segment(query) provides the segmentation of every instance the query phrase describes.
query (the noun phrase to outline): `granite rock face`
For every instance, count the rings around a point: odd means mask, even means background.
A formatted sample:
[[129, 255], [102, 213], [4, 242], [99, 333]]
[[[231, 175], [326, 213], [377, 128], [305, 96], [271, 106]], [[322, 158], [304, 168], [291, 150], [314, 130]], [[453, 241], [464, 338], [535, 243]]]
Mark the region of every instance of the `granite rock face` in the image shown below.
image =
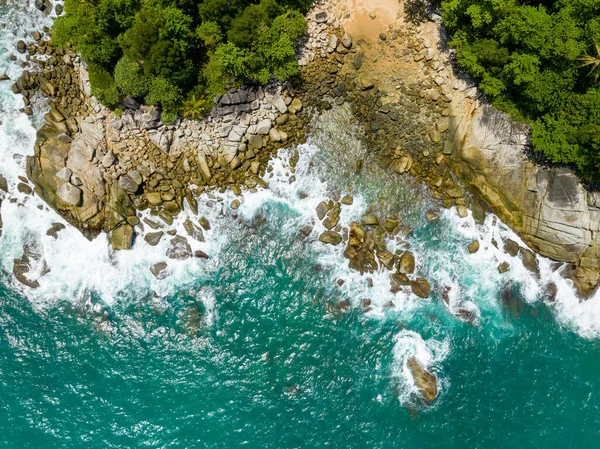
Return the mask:
[[514, 121], [507, 115], [486, 104], [479, 105], [476, 101], [464, 101], [455, 107], [455, 112], [451, 125], [454, 158], [453, 169], [490, 207], [503, 221], [519, 234], [530, 247], [540, 254], [558, 261], [571, 263], [571, 276], [581, 295], [588, 296], [594, 291], [600, 279], [600, 205], [595, 202], [595, 196], [587, 192], [573, 172], [565, 168], [549, 168], [537, 165], [527, 158], [525, 151], [529, 143], [527, 127]]

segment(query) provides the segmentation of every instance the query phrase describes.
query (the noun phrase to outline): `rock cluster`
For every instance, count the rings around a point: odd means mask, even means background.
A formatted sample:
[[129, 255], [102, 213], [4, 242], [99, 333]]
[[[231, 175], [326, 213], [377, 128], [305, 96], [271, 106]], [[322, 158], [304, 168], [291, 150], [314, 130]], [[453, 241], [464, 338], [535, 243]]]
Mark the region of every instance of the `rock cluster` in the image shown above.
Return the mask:
[[[125, 100], [126, 110], [118, 115], [99, 104], [91, 94], [89, 79], [83, 64], [78, 56], [53, 47], [40, 37], [36, 42], [28, 45], [20, 42], [17, 51], [44, 56], [29, 58], [35, 70], [25, 70], [13, 86], [13, 92], [22, 94], [26, 105], [25, 112], [31, 114], [31, 98], [39, 93], [48, 98], [50, 106], [44, 126], [39, 130], [34, 155], [28, 159], [28, 175], [34, 184], [36, 193], [90, 239], [102, 231], [108, 232], [113, 249], [130, 249], [136, 234], [144, 231], [137, 212], [149, 209], [157, 219], [151, 227], [170, 226], [178, 214], [187, 206], [193, 213], [197, 213], [196, 196], [205, 189], [228, 186], [238, 195], [244, 189], [268, 186], [263, 180], [270, 155], [284, 144], [295, 142], [303, 137], [302, 101], [276, 86], [269, 92], [260, 87], [232, 88], [225, 94], [216, 98], [214, 112], [202, 121], [179, 119], [175, 125], [166, 126], [162, 123], [160, 110], [152, 106], [141, 105], [132, 97]], [[145, 240], [157, 244], [156, 233]], [[188, 254], [177, 250], [173, 254]]]

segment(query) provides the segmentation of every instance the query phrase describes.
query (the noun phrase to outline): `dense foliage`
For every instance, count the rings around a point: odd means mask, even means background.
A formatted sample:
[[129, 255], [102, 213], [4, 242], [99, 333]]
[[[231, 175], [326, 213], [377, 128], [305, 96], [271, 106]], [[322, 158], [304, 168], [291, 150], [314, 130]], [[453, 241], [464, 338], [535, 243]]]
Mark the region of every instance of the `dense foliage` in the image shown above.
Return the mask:
[[179, 112], [197, 116], [209, 102], [203, 100], [205, 94], [222, 92], [230, 79], [240, 82], [252, 80], [265, 84], [273, 77], [284, 80], [297, 73], [298, 67], [294, 55], [294, 45], [306, 30], [304, 15], [310, 5], [310, 0], [239, 0], [65, 0], [65, 15], [55, 21], [53, 40], [58, 45], [72, 44], [89, 65], [90, 79], [94, 93], [104, 104], [117, 108], [127, 96], [137, 97], [149, 104], [161, 104], [164, 116], [173, 120]]
[[452, 37], [451, 45], [457, 50], [457, 61], [478, 81], [480, 86], [495, 106], [509, 113], [515, 118], [533, 124], [532, 141], [534, 150], [542, 153], [552, 162], [573, 164], [585, 180], [600, 182], [600, 85], [598, 81], [600, 30], [600, 0], [443, 0], [442, 4], [444, 21]]

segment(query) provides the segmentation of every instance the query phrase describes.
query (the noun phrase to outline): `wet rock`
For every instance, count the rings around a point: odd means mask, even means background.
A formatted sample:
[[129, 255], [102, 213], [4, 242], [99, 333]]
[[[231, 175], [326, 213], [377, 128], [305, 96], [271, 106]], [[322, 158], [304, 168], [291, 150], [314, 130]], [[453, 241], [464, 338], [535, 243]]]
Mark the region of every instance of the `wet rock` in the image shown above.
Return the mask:
[[410, 357], [407, 361], [407, 365], [413, 377], [415, 384], [427, 402], [433, 401], [437, 396], [437, 377], [433, 374], [429, 372], [420, 365], [416, 358]]
[[324, 243], [333, 245], [335, 246], [341, 243], [342, 240], [342, 236], [336, 232], [332, 231], [325, 231], [319, 236], [319, 240]]
[[546, 284], [542, 290], [542, 295], [544, 299], [545, 302], [549, 303], [553, 303], [556, 301], [557, 293], [557, 285], [553, 282]]
[[526, 269], [527, 269], [532, 273], [538, 276], [540, 275], [540, 271], [538, 262], [535, 254], [531, 250], [524, 248], [519, 248], [519, 255], [522, 262]]
[[502, 274], [508, 272], [510, 268], [510, 264], [507, 262], [502, 262], [502, 263], [498, 265], [498, 272]]
[[26, 52], [27, 48], [25, 42], [21, 40], [20, 39], [17, 43], [16, 48], [19, 53], [23, 54]]
[[398, 273], [405, 274], [410, 274], [414, 273], [415, 267], [415, 258], [413, 253], [409, 251], [405, 251], [400, 257], [398, 265]]
[[413, 294], [421, 298], [425, 299], [429, 297], [431, 290], [429, 282], [423, 278], [417, 278], [413, 281], [411, 281], [410, 286]]
[[469, 253], [473, 254], [478, 252], [480, 248], [480, 243], [478, 240], [474, 240], [468, 247]]
[[133, 243], [133, 228], [129, 223], [125, 223], [112, 230], [109, 236], [109, 240], [111, 245], [114, 250], [131, 250]]
[[395, 219], [387, 218], [384, 220], [384, 224], [383, 226], [386, 231], [391, 234], [397, 234], [400, 230], [400, 221]]
[[64, 224], [60, 223], [52, 223], [52, 226], [47, 230], [46, 234], [56, 239], [58, 238], [58, 232], [66, 228]]
[[163, 279], [168, 276], [167, 267], [168, 267], [166, 262], [160, 262], [151, 266], [150, 270], [153, 275], [158, 279]]
[[503, 243], [504, 243], [504, 251], [513, 257], [517, 256], [519, 249], [520, 248], [518, 243], [510, 239], [506, 239]]
[[206, 231], [210, 230], [211, 228], [209, 221], [205, 217], [201, 217], [199, 220], [199, 223], [202, 228]]
[[428, 222], [435, 222], [435, 221], [439, 220], [439, 213], [436, 211], [430, 210], [425, 213], [425, 216]]
[[241, 203], [239, 200], [235, 199], [230, 203], [230, 208], [234, 210], [236, 210], [240, 207]]
[[166, 255], [171, 259], [184, 260], [190, 258], [192, 254], [191, 248], [186, 238], [182, 236], [176, 236], [170, 241], [170, 245], [167, 251]]
[[5, 191], [3, 192], [8, 192], [8, 184], [6, 179], [1, 173], [0, 175], [0, 190]]
[[364, 214], [361, 218], [361, 223], [366, 226], [378, 226], [379, 224], [379, 220], [377, 216], [373, 214], [367, 213], [369, 214]]
[[44, 0], [35, 0], [34, 3], [35, 8], [41, 11], [45, 11], [46, 9], [46, 4]]
[[341, 199], [341, 203], [345, 205], [352, 205], [353, 203], [353, 197], [349, 196], [345, 196]]
[[187, 234], [194, 239], [200, 242], [205, 242], [202, 230], [197, 226], [193, 224], [191, 220], [187, 219], [183, 224], [183, 226]]
[[410, 281], [408, 277], [404, 274], [399, 273], [391, 274], [390, 281], [390, 292], [394, 294], [398, 293], [403, 288], [401, 287], [410, 285]]
[[22, 182], [17, 185], [17, 190], [21, 193], [22, 193], [26, 195], [31, 195], [33, 191], [32, 190], [30, 186]]
[[326, 202], [322, 202], [317, 205], [316, 210], [317, 216], [319, 220], [323, 220], [323, 219], [326, 215], [329, 209], [329, 208]]
[[50, 272], [45, 260], [43, 258], [42, 253], [35, 248], [28, 245], [25, 245], [23, 249], [24, 253], [20, 259], [14, 259], [13, 269], [13, 273], [16, 279], [22, 284], [31, 288], [38, 288], [40, 285], [37, 279], [33, 279], [28, 276], [31, 270], [36, 268], [39, 273], [38, 278], [41, 277]]
[[394, 262], [394, 254], [389, 251], [385, 250], [384, 251], [380, 251], [376, 254], [379, 260], [386, 268], [391, 270], [393, 268]]
[[205, 259], [209, 259], [209, 257], [207, 254], [200, 250], [196, 250], [194, 253], [194, 257], [196, 258]]
[[144, 240], [150, 245], [153, 246], [157, 246], [164, 234], [164, 232], [163, 231], [159, 231], [157, 232], [152, 232], [148, 233], [144, 236]]

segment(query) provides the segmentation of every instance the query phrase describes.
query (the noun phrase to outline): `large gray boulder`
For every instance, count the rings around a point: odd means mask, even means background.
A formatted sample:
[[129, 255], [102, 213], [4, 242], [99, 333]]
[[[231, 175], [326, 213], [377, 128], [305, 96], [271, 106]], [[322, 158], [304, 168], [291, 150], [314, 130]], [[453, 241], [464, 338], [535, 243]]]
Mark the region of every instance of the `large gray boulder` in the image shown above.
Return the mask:
[[77, 187], [67, 182], [65, 182], [58, 187], [57, 192], [58, 197], [66, 203], [73, 206], [79, 206], [82, 201], [82, 191]]

